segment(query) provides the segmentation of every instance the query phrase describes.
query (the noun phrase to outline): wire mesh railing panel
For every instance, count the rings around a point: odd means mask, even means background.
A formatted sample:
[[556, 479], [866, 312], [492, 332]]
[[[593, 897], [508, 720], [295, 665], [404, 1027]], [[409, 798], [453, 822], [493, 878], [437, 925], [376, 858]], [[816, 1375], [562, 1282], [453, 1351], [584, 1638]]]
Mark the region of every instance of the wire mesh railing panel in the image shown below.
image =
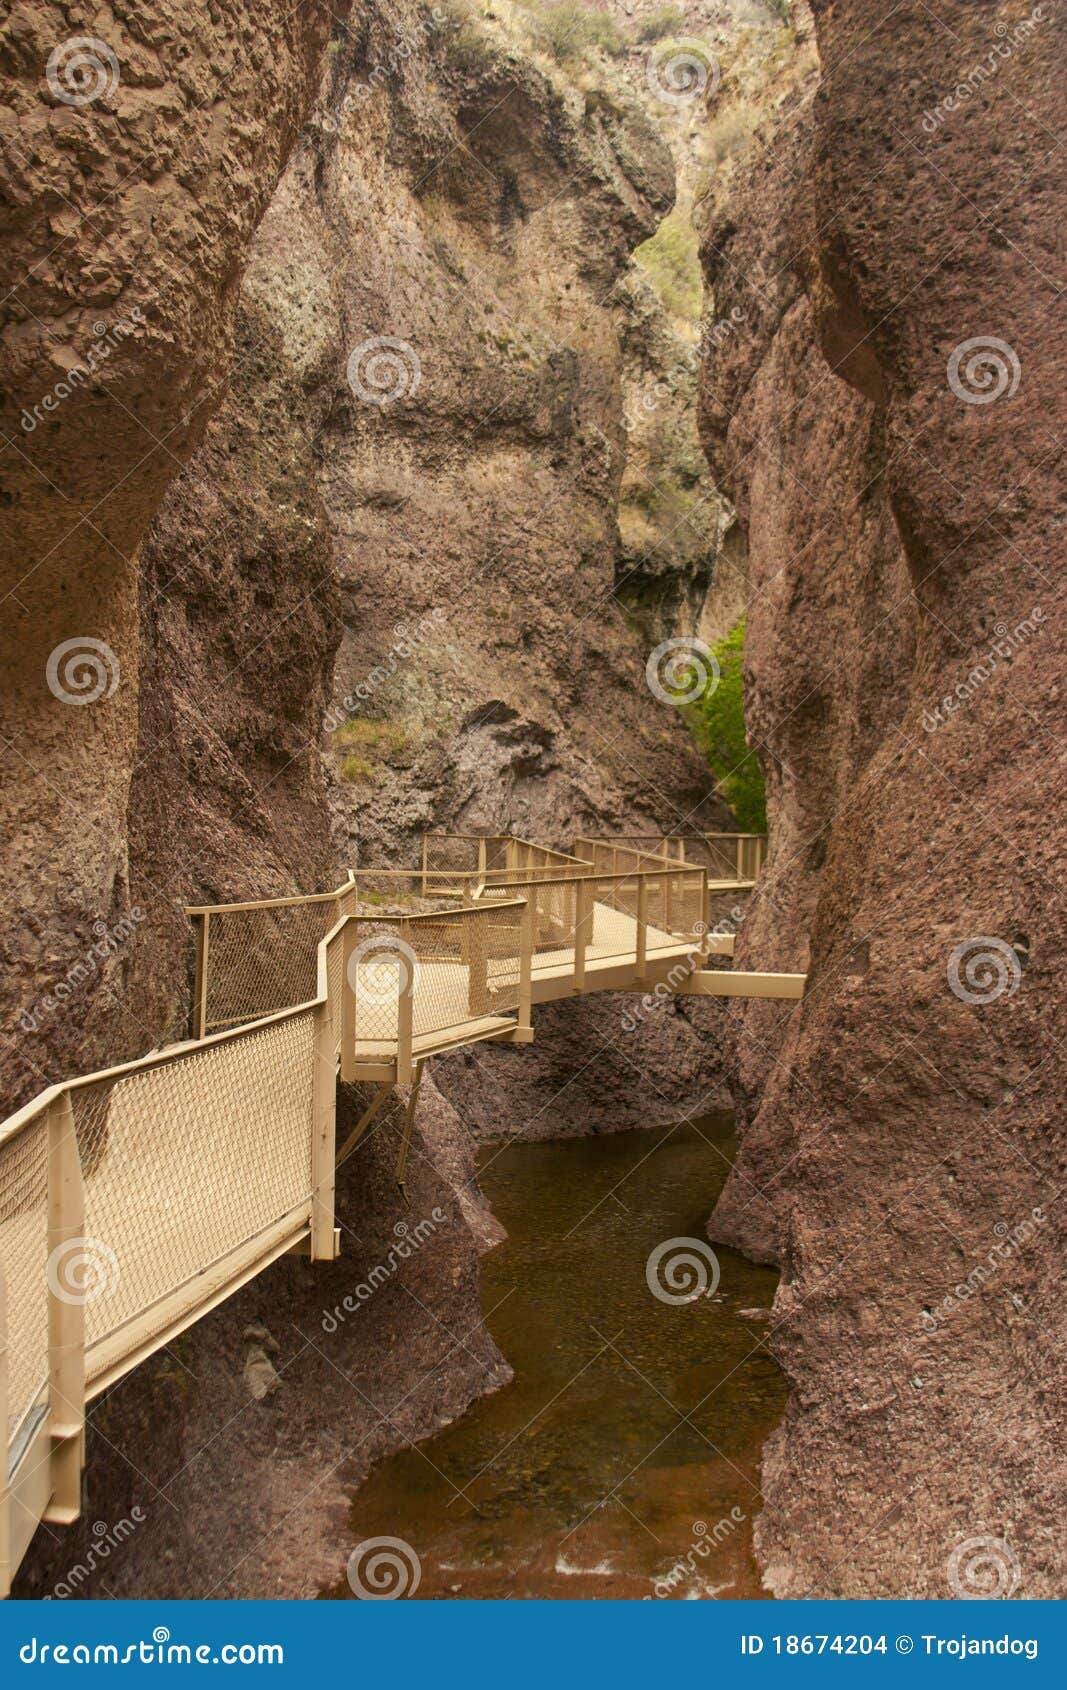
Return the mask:
[[287, 904], [212, 910], [210, 915], [205, 1032], [219, 1031], [307, 1001], [316, 996], [316, 947], [339, 917], [336, 896]]
[[400, 918], [374, 918], [361, 915], [352, 923], [351, 952], [343, 988], [354, 999], [354, 1035], [357, 1048], [382, 1044], [395, 1045], [398, 1035], [400, 994], [412, 972], [413, 954], [403, 939]]
[[686, 860], [706, 868], [710, 878], [738, 878], [738, 846], [735, 836], [709, 836], [693, 835], [671, 841], [672, 845], [680, 844], [684, 849]]
[[0, 1266], [5, 1286], [8, 1357], [8, 1421], [4, 1454], [48, 1378], [47, 1229], [48, 1130], [46, 1112], [0, 1146]]
[[552, 953], [572, 950], [575, 943], [577, 880], [585, 876], [562, 880], [558, 878], [558, 869], [553, 869], [553, 880], [542, 880], [536, 869], [530, 879], [507, 878], [506, 882], [485, 885], [481, 900], [487, 902], [509, 899], [523, 899], [531, 906], [531, 937], [534, 962]]
[[457, 1026], [466, 1021], [511, 1014], [517, 1009], [521, 934], [521, 910], [511, 905], [494, 908], [491, 900], [483, 907], [422, 917], [404, 924], [403, 935], [415, 957], [413, 1027], [415, 1038]]
[[165, 1299], [172, 1319], [175, 1293], [187, 1287], [190, 1307], [199, 1296], [198, 1276], [281, 1221], [309, 1210], [312, 1180], [313, 1014], [309, 1010], [148, 1069], [72, 1090], [71, 1099], [83, 1171], [86, 1247], [94, 1256], [94, 1295], [86, 1303], [86, 1340], [88, 1350], [139, 1317], [150, 1316]]

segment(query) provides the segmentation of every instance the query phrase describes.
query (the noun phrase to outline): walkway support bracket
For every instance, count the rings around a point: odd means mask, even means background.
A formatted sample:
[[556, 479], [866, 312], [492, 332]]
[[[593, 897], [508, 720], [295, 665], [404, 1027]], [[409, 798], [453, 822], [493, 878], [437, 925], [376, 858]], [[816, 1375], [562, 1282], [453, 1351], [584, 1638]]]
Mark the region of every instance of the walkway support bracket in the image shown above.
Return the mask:
[[404, 1123], [396, 1168], [396, 1180], [403, 1200], [406, 1206], [408, 1201], [406, 1187], [406, 1165], [416, 1111], [424, 1064], [420, 1060], [415, 1066], [414, 1075], [406, 1105]]

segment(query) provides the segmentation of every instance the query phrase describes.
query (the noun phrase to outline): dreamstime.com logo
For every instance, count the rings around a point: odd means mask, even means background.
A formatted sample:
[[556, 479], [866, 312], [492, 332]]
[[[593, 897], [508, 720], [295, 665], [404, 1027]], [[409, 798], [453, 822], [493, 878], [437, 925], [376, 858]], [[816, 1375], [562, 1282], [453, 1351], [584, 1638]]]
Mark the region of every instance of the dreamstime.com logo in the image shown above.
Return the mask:
[[993, 1536], [977, 1536], [963, 1541], [954, 1547], [948, 1558], [946, 1571], [949, 1588], [957, 1599], [994, 1600], [1010, 1598], [1021, 1581], [1022, 1573], [1019, 1561], [1012, 1547], [1004, 1538]]
[[420, 385], [422, 373], [421, 361], [410, 343], [392, 336], [376, 336], [363, 341], [350, 353], [347, 364], [347, 379], [353, 394], [365, 404], [381, 407], [414, 395]]
[[111, 94], [119, 85], [120, 71], [117, 55], [106, 41], [89, 36], [70, 37], [53, 48], [46, 65], [46, 81], [54, 98], [68, 106], [85, 107]]
[[43, 1599], [48, 1600], [66, 1600], [78, 1594], [81, 1588], [110, 1556], [127, 1541], [147, 1516], [136, 1503], [131, 1509], [128, 1517], [124, 1516], [112, 1526], [98, 1519], [91, 1528], [91, 1539], [82, 1560], [76, 1563]]
[[65, 704], [83, 706], [111, 697], [120, 683], [120, 666], [116, 654], [105, 642], [91, 637], [79, 636], [62, 642], [51, 651], [46, 664], [46, 679], [48, 687], [56, 699]]
[[[1034, 1206], [1029, 1215], [1012, 1225], [1002, 1219], [993, 1225], [994, 1242], [984, 1257], [934, 1306], [924, 1308], [920, 1320], [919, 1329], [910, 1347], [919, 1347], [933, 1334], [942, 1329], [953, 1316], [974, 1298], [982, 1296], [988, 1286], [997, 1282], [1007, 1264], [1037, 1237], [1048, 1218], [1041, 1206]], [[1009, 1290], [1007, 1294], [1017, 1308], [1023, 1307], [1015, 1294]]]
[[336, 1333], [349, 1315], [355, 1313], [362, 1304], [368, 1301], [381, 1286], [391, 1280], [403, 1263], [415, 1254], [436, 1234], [438, 1228], [449, 1223], [448, 1212], [434, 1206], [429, 1217], [411, 1227], [404, 1219], [397, 1222], [393, 1229], [396, 1241], [385, 1254], [384, 1260], [375, 1265], [364, 1279], [331, 1310], [324, 1311], [321, 1321], [322, 1330], [329, 1334]]
[[955, 714], [972, 700], [984, 685], [1007, 666], [1034, 636], [1043, 629], [1048, 619], [1042, 607], [1036, 606], [1013, 626], [999, 619], [994, 625], [994, 638], [983, 658], [975, 662], [969, 672], [958, 681], [953, 691], [943, 696], [932, 710], [925, 709], [920, 720], [926, 733], [937, 732]]
[[348, 968], [348, 981], [358, 1003], [370, 1006], [385, 1006], [395, 1004], [402, 993], [416, 990], [419, 976], [419, 965], [414, 950], [407, 942], [389, 934], [378, 934], [369, 937], [358, 944], [350, 957]]
[[968, 404], [983, 405], [992, 403], [1005, 396], [1010, 399], [1017, 391], [1021, 377], [1021, 363], [1015, 351], [1006, 341], [994, 336], [977, 336], [962, 342], [953, 351], [946, 366], [949, 388], [958, 399]]
[[1018, 49], [1027, 44], [1038, 26], [1049, 20], [1050, 4], [1035, 4], [1029, 16], [1012, 25], [1002, 20], [995, 24], [993, 33], [998, 38], [986, 57], [973, 64], [963, 79], [935, 106], [922, 112], [921, 125], [926, 134], [935, 134], [954, 112], [964, 108], [970, 100], [980, 94], [985, 84], [999, 73], [1005, 61], [1010, 60]]
[[646, 681], [652, 693], [662, 702], [677, 706], [690, 704], [703, 696], [709, 696], [718, 686], [721, 675], [719, 663], [711, 649], [703, 640], [695, 637], [674, 637], [661, 642], [650, 654], [646, 663]]
[[54, 1643], [33, 1637], [19, 1648], [19, 1661], [25, 1665], [91, 1666], [104, 1667], [134, 1664], [153, 1665], [284, 1665], [284, 1647], [277, 1643], [250, 1643], [194, 1644], [173, 1642], [167, 1626], [156, 1626], [148, 1638], [122, 1645], [111, 1642], [71, 1642]]
[[121, 1277], [118, 1258], [109, 1245], [96, 1237], [80, 1236], [56, 1246], [48, 1255], [46, 1275], [49, 1289], [61, 1302], [71, 1305], [87, 1305], [114, 1295]]
[[705, 1241], [687, 1237], [675, 1237], [655, 1247], [648, 1257], [646, 1265], [646, 1282], [650, 1291], [659, 1301], [675, 1306], [690, 1303], [700, 1298], [713, 1296], [719, 1284], [720, 1265], [716, 1254]]
[[436, 607], [422, 616], [413, 626], [402, 622], [393, 626], [394, 642], [386, 656], [369, 671], [339, 705], [330, 709], [324, 719], [324, 730], [329, 733], [335, 732], [356, 709], [357, 705], [366, 702], [397, 673], [406, 662], [439, 631], [448, 614], [444, 607]]
[[405, 1540], [391, 1537], [378, 1537], [361, 1541], [350, 1554], [347, 1565], [347, 1578], [353, 1594], [360, 1600], [392, 1600], [414, 1596], [421, 1580], [421, 1562], [417, 1553]]
[[700, 1562], [724, 1542], [728, 1541], [747, 1517], [742, 1509], [735, 1505], [728, 1515], [721, 1517], [710, 1530], [705, 1520], [696, 1520], [692, 1527], [694, 1543], [683, 1559], [676, 1562], [673, 1567], [656, 1579], [653, 1589], [653, 1598], [663, 1600], [673, 1595], [678, 1588], [687, 1586], [700, 1571]]
[[963, 1002], [984, 1007], [1002, 997], [1012, 997], [1018, 989], [1021, 980], [1022, 962], [1018, 950], [995, 936], [980, 935], [963, 941], [951, 951], [947, 965], [947, 980], [952, 993]]
[[718, 59], [703, 42], [695, 38], [680, 38], [653, 48], [646, 59], [645, 73], [647, 85], [654, 96], [665, 103], [675, 105], [685, 104], [703, 95], [710, 100], [717, 90], [721, 73]]

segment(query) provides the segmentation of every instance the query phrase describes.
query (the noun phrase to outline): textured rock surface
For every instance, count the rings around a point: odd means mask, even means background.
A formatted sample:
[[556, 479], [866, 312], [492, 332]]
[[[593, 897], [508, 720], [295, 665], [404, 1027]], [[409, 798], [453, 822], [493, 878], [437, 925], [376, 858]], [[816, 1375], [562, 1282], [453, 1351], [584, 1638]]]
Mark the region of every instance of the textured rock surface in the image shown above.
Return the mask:
[[[717, 345], [707, 342], [702, 394], [702, 435], [717, 478], [735, 502], [747, 541], [749, 592], [746, 633], [746, 723], [764, 766], [771, 834], [770, 862], [749, 904], [737, 944], [737, 965], [803, 971], [809, 966], [808, 938], [826, 855], [830, 822], [844, 817], [869, 756], [906, 705], [902, 675], [911, 659], [913, 614], [903, 554], [884, 484], [884, 425], [874, 405], [832, 376], [816, 343], [812, 298], [819, 293], [812, 190], [805, 182], [812, 144], [812, 75], [719, 210], [703, 248], [716, 317], [742, 325]], [[739, 1134], [738, 1162], [714, 1214], [715, 1236], [763, 1260], [778, 1260], [784, 1247], [788, 1201], [779, 1173], [792, 1152], [787, 1128], [775, 1114], [759, 1112], [759, 1099], [798, 1018], [789, 1006], [752, 1001], [729, 1008], [726, 1047]]]
[[[1050, 149], [1063, 117], [1064, 17], [1058, 8], [1000, 52], [1015, 23], [997, 5], [904, 4], [880, 20], [859, 0], [815, 5], [823, 70], [812, 175], [820, 280], [810, 287], [824, 367], [810, 373], [829, 407], [821, 475], [852, 505], [868, 466], [878, 472], [849, 613], [867, 652], [886, 636], [877, 601], [858, 607], [865, 561], [884, 585], [895, 569], [877, 499], [885, 488], [906, 557], [915, 638], [893, 648], [903, 715], [876, 683], [865, 744], [833, 734], [826, 749], [853, 763], [835, 802], [811, 937], [811, 986], [749, 1130], [748, 1171], [775, 1175], [780, 1194], [758, 1224], [785, 1262], [770, 1343], [792, 1380], [789, 1410], [766, 1465], [758, 1538], [768, 1580], [778, 1594], [947, 1596], [967, 1582], [976, 1538], [990, 1539], [1001, 1591], [1062, 1597], [1063, 1463], [1056, 1454], [1065, 1357], [1057, 1340], [1063, 1257], [1063, 1147], [1056, 1099], [1063, 1085], [1062, 915], [1054, 868], [1063, 729], [1062, 581], [1054, 572], [1066, 354], [1061, 306], [1063, 179]], [[983, 369], [948, 376], [954, 351], [975, 337], [997, 338]], [[949, 958], [966, 945], [989, 962], [962, 982], [970, 1001], [950, 988]], [[818, 637], [817, 675], [836, 674], [841, 611]], [[753, 677], [761, 701], [782, 688], [779, 659]], [[980, 64], [991, 66], [953, 110], [939, 105]], [[778, 823], [804, 830], [780, 777]], [[782, 457], [782, 479], [804, 473], [804, 451]], [[723, 1228], [741, 1232], [736, 1182]], [[787, 650], [795, 596], [777, 610]], [[812, 900], [811, 863], [798, 901]], [[785, 746], [782, 721], [763, 731]]]
[[602, 994], [587, 1000], [543, 1005], [534, 1010], [535, 1042], [528, 1047], [475, 1046], [435, 1061], [436, 1081], [476, 1139], [515, 1137], [530, 1141], [660, 1126], [730, 1106], [718, 1058], [723, 1033], [724, 1007], [714, 1000], [691, 998], [642, 999], [632, 994]]
[[[313, 188], [334, 244], [303, 256], [316, 298], [333, 263], [350, 366], [338, 365], [334, 408], [319, 447], [345, 614], [334, 701], [338, 719], [357, 718], [336, 749], [333, 800], [341, 859], [416, 861], [416, 836], [426, 827], [501, 829], [565, 843], [580, 826], [721, 824], [724, 810], [710, 795], [706, 769], [674, 713], [651, 696], [642, 678], [644, 652], [611, 599], [617, 538], [615, 507], [624, 454], [622, 360], [613, 290], [635, 246], [653, 232], [674, 193], [670, 156], [639, 108], [625, 97], [584, 89], [546, 61], [525, 58], [491, 19], [451, 11], [385, 86], [372, 80], [410, 8], [378, 7], [357, 43], [341, 42], [316, 136]], [[383, 336], [395, 342], [374, 363]]]
[[[266, 0], [139, 7], [122, 0], [106, 14], [35, 0], [6, 17], [1, 55], [0, 160], [4, 192], [4, 303], [0, 327], [0, 388], [5, 446], [1, 463], [4, 700], [2, 724], [6, 801], [3, 868], [13, 903], [4, 957], [2, 1067], [5, 1097], [16, 1100], [61, 1074], [138, 1052], [162, 1030], [121, 1016], [124, 945], [86, 963], [92, 947], [130, 913], [127, 818], [138, 721], [138, 549], [151, 516], [221, 397], [241, 263], [310, 101], [331, 7], [323, 0], [287, 11]], [[58, 646], [89, 640], [98, 675], [60, 652], [50, 688], [46, 666]], [[39, 1001], [81, 964], [78, 984], [56, 1009], [40, 1012]], [[96, 30], [86, 61], [79, 72], [70, 38]]]

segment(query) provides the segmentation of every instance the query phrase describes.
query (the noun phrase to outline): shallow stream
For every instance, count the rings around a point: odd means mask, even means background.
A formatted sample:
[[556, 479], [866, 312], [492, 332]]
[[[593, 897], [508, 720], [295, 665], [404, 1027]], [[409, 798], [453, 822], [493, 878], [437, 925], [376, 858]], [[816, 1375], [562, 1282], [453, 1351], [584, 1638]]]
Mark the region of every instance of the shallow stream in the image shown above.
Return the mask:
[[725, 1176], [732, 1151], [729, 1117], [713, 1116], [676, 1129], [486, 1148], [480, 1155], [480, 1182], [509, 1239], [481, 1261], [485, 1321], [516, 1374], [511, 1386], [476, 1402], [463, 1418], [414, 1449], [399, 1452], [377, 1468], [355, 1498], [351, 1518], [354, 1544], [379, 1535], [403, 1539], [420, 1557], [420, 1599], [763, 1596], [750, 1547], [762, 1445], [784, 1407], [784, 1381], [762, 1342], [767, 1323], [749, 1312], [770, 1307], [776, 1274], [718, 1248], [719, 1283], [711, 1292], [712, 1265], [698, 1262], [706, 1290], [678, 1262], [674, 1287], [666, 1277], [678, 1250], [667, 1251], [654, 1282], [675, 1301], [652, 1292], [646, 1273], [651, 1252], [669, 1240], [705, 1241], [704, 1221]]

